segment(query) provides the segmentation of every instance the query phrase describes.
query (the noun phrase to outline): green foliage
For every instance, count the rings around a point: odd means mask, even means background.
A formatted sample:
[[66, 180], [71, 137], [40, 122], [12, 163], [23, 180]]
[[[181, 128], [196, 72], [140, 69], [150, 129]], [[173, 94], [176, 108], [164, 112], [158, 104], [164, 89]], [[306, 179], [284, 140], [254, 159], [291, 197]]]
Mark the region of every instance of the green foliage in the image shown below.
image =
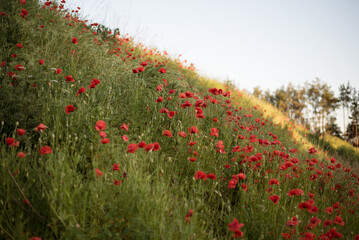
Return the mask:
[[[2, 45], [0, 57], [7, 63], [1, 68], [0, 111], [1, 128], [0, 149], [0, 235], [6, 239], [27, 239], [37, 236], [47, 239], [230, 239], [233, 233], [229, 231], [228, 224], [236, 217], [241, 224], [245, 239], [278, 239], [282, 233], [291, 231], [286, 222], [296, 215], [301, 223], [293, 237], [298, 239], [313, 215], [305, 209], [300, 211], [297, 204], [309, 200], [308, 192], [315, 194], [315, 204], [319, 209], [316, 216], [323, 220], [328, 218], [325, 208], [339, 201], [342, 207], [345, 226], [337, 225], [336, 229], [346, 237], [354, 238], [357, 217], [349, 211], [358, 211], [358, 205], [348, 193], [349, 186], [358, 194], [355, 177], [342, 168], [330, 170], [327, 156], [323, 154], [309, 154], [305, 139], [296, 139], [292, 125], [278, 125], [255, 100], [238, 91], [230, 81], [223, 84], [200, 76], [177, 61], [167, 58], [153, 49], [145, 49], [130, 38], [120, 36], [119, 40], [105, 27], [91, 25], [50, 6], [42, 7], [28, 0], [24, 7], [17, 1], [13, 1], [2, 10], [9, 14], [1, 17]], [[127, 151], [130, 142], [139, 145], [141, 141], [146, 144], [159, 143], [160, 151], [139, 149], [133, 154]], [[307, 159], [317, 158], [318, 164], [314, 166], [323, 170], [317, 181], [308, 180], [315, 170], [309, 172]], [[217, 179], [195, 179], [197, 171], [216, 174]], [[231, 189], [228, 182], [240, 173], [247, 174]], [[287, 192], [300, 187], [305, 195], [288, 197]], [[108, 125], [101, 133], [94, 128], [100, 119]], [[301, 162], [287, 169], [282, 168], [295, 157]], [[329, 231], [321, 226], [311, 231], [317, 235]], [[165, 108], [177, 113], [171, 118], [160, 110]], [[143, 62], [147, 62], [144, 71], [132, 73]], [[268, 198], [272, 195], [280, 196], [279, 204], [275, 204]], [[23, 19], [19, 13], [25, 6], [30, 14]], [[43, 146], [51, 146], [51, 153], [41, 155]], [[222, 93], [209, 93], [207, 88], [222, 88]], [[277, 178], [281, 185], [269, 185], [268, 181]], [[194, 125], [199, 133], [190, 134], [188, 129]], [[65, 108], [74, 105], [74, 111], [65, 113]], [[164, 130], [171, 130], [172, 137], [164, 136]], [[48, 127], [42, 130], [35, 129], [41, 123]], [[21, 63], [25, 68], [20, 71], [14, 67]], [[18, 134], [17, 129], [26, 129], [25, 135]], [[214, 128], [218, 129], [219, 135], [210, 134]], [[188, 100], [192, 107], [181, 107]], [[188, 134], [185, 138], [177, 134], [183, 131]], [[16, 79], [7, 74], [16, 71]], [[75, 81], [65, 81], [70, 74]], [[22, 43], [24, 48], [17, 48], [16, 43]], [[77, 94], [82, 86], [86, 92]], [[238, 152], [232, 150], [238, 146], [242, 149]], [[106, 138], [110, 139], [109, 143], [100, 142]], [[198, 116], [201, 109], [205, 118]], [[72, 43], [75, 36], [79, 44]], [[9, 142], [10, 137], [15, 139], [14, 143]], [[166, 73], [158, 72], [165, 67]], [[16, 59], [10, 56], [16, 52]], [[38, 64], [41, 58], [45, 64]], [[100, 84], [94, 85], [95, 78]], [[164, 101], [156, 101], [161, 96]], [[27, 154], [21, 158], [20, 152]], [[188, 214], [193, 208], [193, 216]], [[223, 148], [219, 147], [222, 140]]]

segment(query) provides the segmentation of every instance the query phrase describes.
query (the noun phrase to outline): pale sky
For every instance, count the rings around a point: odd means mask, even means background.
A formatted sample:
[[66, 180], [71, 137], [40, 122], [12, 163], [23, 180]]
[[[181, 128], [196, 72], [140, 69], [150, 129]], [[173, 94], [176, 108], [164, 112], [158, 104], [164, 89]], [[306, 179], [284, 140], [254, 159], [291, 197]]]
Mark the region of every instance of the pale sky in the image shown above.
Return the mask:
[[359, 1], [353, 0], [224, 0], [183, 0], [179, 1], [161, 0], [68, 0], [66, 7], [81, 7], [80, 14], [93, 22], [102, 23], [113, 28], [118, 27], [122, 33], [128, 33], [136, 39], [148, 46], [158, 47], [159, 50], [167, 50], [171, 56], [183, 55], [182, 59], [186, 59], [194, 64], [200, 74], [219, 79], [231, 78], [240, 89], [246, 89], [250, 91], [256, 86], [266, 89], [274, 90], [290, 82], [304, 85], [304, 81], [311, 81], [317, 77], [330, 85], [338, 96], [339, 85], [350, 81], [353, 86], [359, 89]]

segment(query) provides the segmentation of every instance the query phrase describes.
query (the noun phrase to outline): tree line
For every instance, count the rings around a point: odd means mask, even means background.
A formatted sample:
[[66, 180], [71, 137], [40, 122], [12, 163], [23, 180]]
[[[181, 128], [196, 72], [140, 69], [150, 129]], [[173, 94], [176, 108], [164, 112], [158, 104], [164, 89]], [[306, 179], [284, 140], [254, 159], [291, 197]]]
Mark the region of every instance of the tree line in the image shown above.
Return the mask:
[[[317, 78], [310, 82], [306, 82], [304, 86], [299, 85], [295, 86], [291, 83], [273, 91], [267, 90], [263, 90], [259, 87], [255, 87], [252, 94], [258, 98], [264, 100], [273, 105], [291, 119], [305, 126], [313, 132], [318, 135], [330, 134], [341, 138], [351, 143], [356, 146], [359, 146], [358, 137], [359, 107], [359, 91], [350, 85], [350, 83], [340, 85], [339, 90], [340, 95], [336, 97], [330, 86], [323, 82]], [[337, 117], [334, 111], [341, 107], [343, 111], [343, 127], [344, 131], [343, 133], [337, 123]]]

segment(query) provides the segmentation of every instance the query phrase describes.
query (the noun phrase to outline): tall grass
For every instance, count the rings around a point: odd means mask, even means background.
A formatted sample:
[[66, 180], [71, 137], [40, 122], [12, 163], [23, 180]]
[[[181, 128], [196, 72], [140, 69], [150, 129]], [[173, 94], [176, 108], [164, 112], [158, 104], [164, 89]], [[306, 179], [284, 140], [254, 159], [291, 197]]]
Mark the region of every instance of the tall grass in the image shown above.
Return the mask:
[[[244, 239], [279, 239], [284, 237], [303, 238], [310, 234], [331, 238], [338, 232], [345, 239], [352, 239], [359, 233], [356, 226], [358, 205], [357, 169], [349, 169], [324, 154], [310, 153], [307, 147], [293, 137], [293, 130], [287, 125], [278, 125], [266, 112], [266, 106], [258, 106], [254, 100], [235, 89], [199, 76], [176, 60], [168, 58], [123, 36], [118, 40], [112, 33], [99, 31], [93, 26], [58, 8], [59, 2], [46, 7], [34, 0], [28, 0], [24, 6], [17, 1], [2, 2], [0, 12], [6, 12], [1, 18], [1, 60], [5, 62], [0, 71], [1, 127], [0, 162], [0, 235], [6, 239], [28, 239], [36, 236], [45, 239], [230, 239], [234, 233]], [[227, 227], [235, 218], [245, 226]], [[294, 216], [300, 221], [294, 227], [287, 224]], [[175, 112], [174, 116], [159, 112], [165, 108]], [[144, 62], [148, 63], [143, 70], [133, 73]], [[20, 17], [21, 8], [28, 11], [28, 16]], [[280, 201], [273, 203], [270, 196], [278, 196]], [[270, 185], [270, 179], [277, 179], [279, 184]], [[24, 65], [23, 69], [14, 69], [17, 64]], [[25, 129], [27, 133], [20, 135], [18, 129]], [[73, 112], [64, 109], [73, 104]], [[98, 123], [99, 119], [106, 123], [106, 128]], [[65, 81], [70, 74], [75, 81]], [[40, 123], [46, 125], [45, 129], [39, 130]], [[86, 92], [77, 94], [82, 86]], [[299, 208], [304, 201], [307, 208]], [[152, 149], [150, 143], [160, 147]], [[168, 129], [173, 135], [164, 134]], [[45, 152], [44, 146], [52, 147]], [[140, 147], [132, 152], [131, 147]], [[20, 42], [24, 48], [16, 47]], [[38, 64], [41, 58], [45, 64]], [[331, 214], [329, 208], [335, 206]]]

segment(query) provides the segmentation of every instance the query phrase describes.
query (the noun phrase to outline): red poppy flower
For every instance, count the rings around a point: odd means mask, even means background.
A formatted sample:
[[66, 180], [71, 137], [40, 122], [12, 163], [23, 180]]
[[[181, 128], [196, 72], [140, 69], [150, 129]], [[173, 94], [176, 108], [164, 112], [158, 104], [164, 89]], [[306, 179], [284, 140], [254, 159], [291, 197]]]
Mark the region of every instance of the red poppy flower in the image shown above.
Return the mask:
[[329, 214], [332, 214], [333, 212], [333, 207], [328, 207], [324, 210]]
[[126, 142], [129, 140], [127, 135], [125, 135], [121, 136], [122, 139]]
[[333, 221], [331, 220], [327, 220], [323, 222], [323, 226], [326, 227], [330, 226], [331, 225]]
[[246, 192], [248, 188], [248, 185], [244, 183], [242, 183], [241, 188]]
[[118, 180], [114, 179], [114, 185], [118, 186], [119, 185], [121, 184], [121, 180]]
[[333, 222], [336, 224], [343, 226], [345, 225], [345, 222], [342, 221], [342, 217], [338, 216], [335, 217]]
[[135, 153], [138, 148], [137, 144], [133, 143], [132, 143], [128, 145], [127, 153]]
[[235, 188], [237, 183], [238, 183], [238, 180], [236, 179], [231, 179], [228, 183], [228, 184], [227, 188], [230, 189], [234, 189]]
[[50, 154], [52, 153], [52, 151], [51, 147], [47, 146], [44, 146], [40, 148], [40, 153], [41, 155]]
[[9, 137], [5, 139], [6, 143], [10, 146], [11, 146], [15, 143], [15, 139], [10, 137]]
[[28, 240], [42, 240], [41, 237], [32, 237]]
[[199, 131], [195, 126], [191, 126], [193, 127], [188, 128], [188, 133], [192, 134], [191, 135], [199, 132]]
[[222, 140], [219, 140], [216, 145], [216, 148], [223, 150], [224, 149], [224, 145]]
[[103, 138], [101, 141], [102, 144], [106, 144], [110, 142], [111, 141], [107, 138]]
[[310, 207], [306, 210], [310, 213], [315, 213], [319, 211], [319, 208], [313, 205], [310, 206], [312, 207]]
[[16, 46], [16, 47], [21, 48], [23, 48], [23, 45], [21, 43], [17, 43]]
[[98, 131], [105, 130], [107, 126], [106, 123], [102, 120], [100, 120], [96, 122], [95, 130], [96, 129]]
[[72, 82], [75, 82], [74, 77], [73, 79], [72, 75], [67, 75], [69, 76], [65, 76], [66, 82], [70, 82], [68, 81]]
[[215, 180], [217, 179], [216, 175], [213, 173], [209, 173], [208, 175], [207, 173], [207, 178]]
[[187, 98], [186, 94], [184, 93], [180, 93], [179, 95], [179, 99], [186, 98]]
[[78, 39], [75, 37], [72, 38], [72, 43], [77, 44], [78, 44]]
[[96, 175], [101, 176], [104, 174], [97, 168], [95, 169]]
[[165, 87], [169, 86], [168, 85], [168, 83], [166, 79], [162, 79], [162, 80], [165, 84]]
[[146, 148], [146, 143], [144, 141], [140, 141], [142, 142], [138, 143], [138, 147], [141, 148]]
[[72, 105], [69, 105], [65, 107], [65, 113], [68, 114], [76, 110], [77, 108]]
[[172, 137], [172, 132], [169, 130], [164, 130], [163, 133], [163, 135], [168, 137]]
[[317, 152], [315, 148], [313, 147], [309, 149], [309, 154], [313, 154]]
[[196, 144], [198, 143], [195, 141], [189, 141], [191, 142], [187, 143], [187, 145], [191, 146], [191, 147], [195, 145]]
[[198, 159], [196, 158], [191, 157], [193, 158], [188, 158], [189, 161], [194, 162]]
[[158, 142], [154, 142], [153, 145], [153, 151], [157, 151], [161, 149], [159, 143]]
[[211, 131], [210, 136], [214, 136], [218, 137], [219, 136], [218, 132], [219, 132], [217, 128], [211, 128]]
[[124, 123], [119, 127], [123, 130], [128, 131], [128, 126]]
[[192, 105], [190, 101], [185, 101], [185, 103], [181, 104], [181, 107], [184, 108], [191, 107]]
[[161, 97], [157, 97], [159, 98], [155, 101], [158, 103], [163, 101], [163, 97], [159, 96]]
[[275, 203], [276, 204], [277, 204], [280, 198], [278, 195], [273, 195], [268, 198]]
[[167, 70], [165, 68], [161, 68], [157, 71], [161, 73], [166, 73]]
[[279, 181], [276, 179], [270, 179], [269, 181], [269, 185], [271, 185], [275, 184], [279, 185]]
[[24, 17], [28, 15], [28, 11], [25, 9], [21, 9], [21, 11], [20, 16], [24, 18], [26, 18]]
[[19, 143], [19, 141], [15, 141], [15, 139], [10, 137], [6, 138], [5, 140], [9, 147], [18, 146], [19, 146], [20, 141]]
[[297, 225], [299, 223], [297, 218], [294, 216], [292, 219], [287, 222], [287, 226], [288, 226], [292, 227]]
[[30, 205], [30, 201], [28, 199], [24, 199], [23, 202], [25, 205]]
[[86, 88], [82, 87], [78, 90], [77, 95], [78, 96], [86, 91]]
[[293, 196], [300, 195], [304, 195], [304, 191], [300, 189], [291, 189], [287, 194], [287, 196], [291, 197]]
[[179, 136], [184, 138], [188, 135], [183, 131], [182, 131], [178, 133]]
[[104, 131], [100, 131], [99, 134], [100, 137], [102, 138], [106, 138], [107, 136], [107, 135]]
[[16, 155], [20, 158], [23, 158], [27, 155], [23, 152], [20, 152]]
[[246, 175], [244, 173], [240, 173], [238, 174], [233, 176], [234, 178], [238, 177], [237, 178], [242, 180], [246, 179]]
[[245, 226], [244, 225], [243, 223], [239, 223], [237, 219], [235, 217], [232, 222], [228, 224], [229, 230], [230, 232], [234, 232], [235, 233], [231, 236], [234, 238], [242, 237], [243, 236], [243, 232], [241, 231], [241, 227]]
[[154, 146], [154, 144], [147, 144], [145, 147], [145, 151], [148, 152], [152, 150], [153, 150]]
[[332, 205], [334, 209], [338, 209], [340, 205], [340, 203], [338, 202], [336, 202]]
[[313, 174], [311, 175], [310, 175], [309, 179], [312, 181], [316, 180], [317, 178], [318, 180], [318, 175]]
[[297, 158], [292, 158], [290, 159], [292, 163], [296, 163], [294, 164], [300, 163], [300, 160]]
[[17, 64], [17, 66], [16, 64], [14, 68], [19, 71], [22, 71], [24, 68], [24, 66], [20, 64]]
[[26, 4], [26, 0], [21, 0], [18, 2], [22, 5], [25, 5]]
[[93, 79], [92, 80], [90, 86], [87, 87], [89, 88], [92, 89], [90, 88], [95, 88], [99, 83], [100, 85], [100, 80], [95, 78]]
[[163, 85], [164, 84], [161, 84], [157, 86], [156, 89], [158, 91], [162, 91]]
[[47, 126], [46, 126], [42, 123], [40, 124], [36, 127], [35, 131], [38, 131], [43, 130], [47, 128]]
[[120, 164], [115, 164], [114, 162], [113, 167], [113, 171], [119, 171], [120, 169]]
[[59, 74], [63, 71], [61, 69], [57, 68], [56, 70], [56, 74]]
[[43, 65], [44, 64], [44, 60], [42, 59], [40, 59], [39, 62], [40, 65]]
[[176, 113], [175, 111], [169, 111], [167, 115], [170, 119], [174, 117]]
[[335, 228], [333, 228], [328, 231], [330, 232], [328, 232], [324, 235], [328, 238], [326, 239], [341, 238], [342, 236], [342, 234], [338, 232], [337, 232]]
[[162, 113], [169, 113], [169, 110], [165, 108], [162, 108], [162, 110], [161, 108], [159, 112]]
[[201, 179], [206, 180], [207, 178], [207, 174], [205, 172], [201, 171], [196, 171], [195, 175], [195, 179]]

